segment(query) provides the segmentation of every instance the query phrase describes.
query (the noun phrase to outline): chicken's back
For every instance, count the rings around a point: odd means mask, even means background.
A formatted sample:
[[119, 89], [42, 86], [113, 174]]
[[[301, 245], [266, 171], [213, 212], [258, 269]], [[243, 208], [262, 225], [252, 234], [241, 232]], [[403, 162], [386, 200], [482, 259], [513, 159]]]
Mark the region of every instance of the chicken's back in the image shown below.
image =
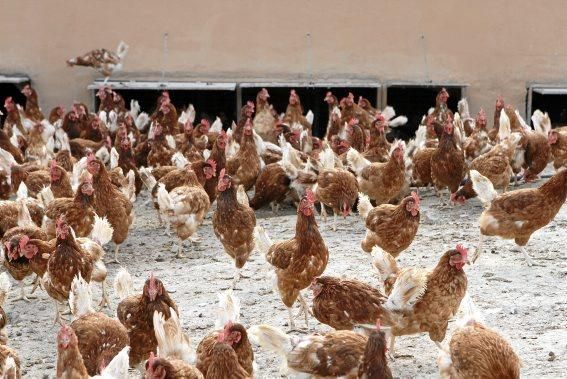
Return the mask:
[[344, 200], [352, 208], [358, 196], [358, 184], [355, 176], [347, 170], [341, 169], [334, 169], [330, 170], [324, 170], [320, 172], [317, 178], [317, 188], [316, 195], [318, 200], [328, 206], [331, 207], [336, 214], [341, 214]]
[[102, 367], [106, 367], [110, 362], [124, 347], [129, 345], [129, 337], [126, 329], [118, 320], [111, 318], [99, 312], [85, 314], [72, 322], [70, 326], [75, 332], [79, 341], [78, 346], [82, 356], [85, 365], [90, 376], [97, 375]]
[[357, 324], [373, 324], [380, 317], [382, 309], [382, 305], [386, 299], [379, 289], [374, 288], [362, 282], [356, 280], [342, 279], [330, 277], [322, 277], [315, 280], [323, 286], [322, 291], [313, 299], [313, 312], [316, 319], [320, 322], [328, 325], [337, 330], [351, 330]]
[[507, 378], [511, 379], [520, 377], [520, 370], [521, 364], [520, 360], [512, 348], [505, 339], [495, 332], [478, 323], [473, 323], [456, 330], [453, 335], [449, 345], [453, 369], [456, 375], [455, 379], [476, 377], [489, 378]]
[[314, 335], [301, 338], [290, 353], [288, 353], [287, 358], [288, 367], [293, 370], [311, 374], [317, 377], [356, 377], [358, 370], [359, 363], [364, 353], [367, 337], [361, 335], [350, 331], [334, 331], [322, 336]]

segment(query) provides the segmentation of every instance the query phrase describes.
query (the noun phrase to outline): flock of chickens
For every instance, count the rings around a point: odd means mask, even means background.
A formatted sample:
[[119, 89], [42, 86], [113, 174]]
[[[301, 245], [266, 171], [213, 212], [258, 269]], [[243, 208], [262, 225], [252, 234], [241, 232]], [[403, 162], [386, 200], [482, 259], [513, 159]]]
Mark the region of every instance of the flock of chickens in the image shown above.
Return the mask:
[[[536, 110], [532, 118], [536, 130], [529, 128], [514, 108], [498, 98], [491, 127], [483, 110], [473, 119], [463, 98], [456, 114], [447, 107], [448, 92], [442, 90], [411, 141], [387, 141], [388, 129], [403, 126], [407, 120], [389, 107], [380, 112], [362, 97], [356, 103], [352, 93], [339, 101], [330, 91], [324, 100], [329, 105], [329, 122], [324, 139], [311, 136], [312, 113], [304, 114], [298, 94], [291, 90], [287, 111], [279, 116], [270, 104], [266, 88], [242, 107], [240, 121], [225, 131], [219, 119], [196, 121], [193, 106], [179, 113], [166, 91], [160, 95], [153, 115], [143, 113], [135, 100], [127, 110], [122, 96], [106, 85], [98, 90], [99, 113], [91, 113], [85, 104], [75, 103], [69, 111], [56, 106], [45, 119], [35, 90], [27, 84], [21, 92], [28, 98], [24, 108], [8, 97], [4, 103], [7, 113], [0, 137], [0, 223], [5, 273], [0, 276], [0, 303], [4, 306], [10, 287], [10, 276], [21, 284], [20, 299], [28, 300], [22, 280], [35, 273], [33, 291], [40, 286], [53, 299], [60, 328], [57, 338], [57, 378], [128, 378], [128, 367], [140, 368], [147, 378], [250, 378], [255, 375], [253, 343], [282, 357], [282, 373], [302, 377], [392, 378], [387, 356], [394, 354], [394, 337], [426, 332], [439, 349], [438, 367], [442, 378], [488, 377], [519, 378], [520, 360], [504, 338], [480, 323], [467, 292], [467, 278], [463, 267], [479, 258], [484, 238], [492, 236], [515, 240], [529, 265], [533, 263], [524, 248], [532, 233], [550, 223], [563, 205], [567, 195], [567, 129], [552, 128], [548, 115]], [[199, 243], [197, 232], [210, 210], [214, 232], [235, 265], [233, 288], [241, 279], [240, 271], [253, 251], [260, 251], [273, 268], [274, 285], [289, 313], [289, 327], [296, 330], [295, 318], [303, 314], [306, 324], [311, 316], [336, 330], [325, 334], [292, 336], [270, 325], [243, 326], [239, 321], [239, 300], [230, 291], [220, 296], [217, 329], [203, 339], [195, 351], [180, 324], [177, 305], [160, 280], [151, 274], [140, 293], [133, 293], [131, 276], [123, 267], [117, 272], [113, 287], [120, 300], [115, 319], [93, 309], [90, 282], [102, 284], [101, 307], [108, 305], [104, 244], [115, 243], [114, 262], [119, 260], [119, 245], [125, 241], [134, 221], [133, 204], [144, 187], [150, 192], [159, 223], [179, 238], [177, 257], [183, 256], [183, 242]], [[448, 188], [450, 195], [444, 206], [453, 206], [477, 195], [486, 207], [480, 218], [480, 241], [472, 255], [462, 243], [439, 255], [438, 265], [430, 269], [397, 266], [396, 258], [411, 245], [420, 225], [420, 188], [432, 185], [438, 194]], [[332, 209], [335, 229], [338, 215], [346, 217], [356, 209], [368, 228], [361, 249], [370, 254], [383, 284], [381, 289], [358, 280], [323, 276], [330, 254], [316, 223], [318, 202], [323, 221]], [[285, 200], [297, 204], [296, 236], [288, 241], [272, 242], [264, 229], [256, 225], [255, 210], [270, 205], [275, 214]], [[4, 331], [0, 346], [0, 370], [6, 378], [20, 378], [20, 357], [10, 348]], [[552, 160], [556, 173], [539, 188], [507, 190], [511, 179], [533, 181]], [[442, 346], [449, 321], [462, 307], [466, 315], [446, 346]], [[59, 307], [68, 303], [73, 317], [72, 324], [63, 322]], [[310, 308], [300, 291], [310, 289], [315, 297]], [[10, 322], [2, 309], [0, 328]], [[291, 310], [297, 301], [301, 310], [297, 316]]]

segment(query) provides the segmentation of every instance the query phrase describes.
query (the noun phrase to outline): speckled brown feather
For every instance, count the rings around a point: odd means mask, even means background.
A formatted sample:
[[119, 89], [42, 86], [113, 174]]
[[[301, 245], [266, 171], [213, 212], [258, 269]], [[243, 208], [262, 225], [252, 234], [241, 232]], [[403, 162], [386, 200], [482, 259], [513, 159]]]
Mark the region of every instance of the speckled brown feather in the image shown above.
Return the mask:
[[466, 170], [466, 164], [462, 150], [458, 149], [454, 140], [453, 136], [444, 132], [438, 147], [431, 157], [431, 174], [432, 182], [438, 190], [448, 187], [451, 193], [455, 193], [458, 189]]
[[520, 378], [520, 370], [521, 364], [520, 360], [513, 349], [505, 339], [497, 333], [478, 323], [472, 322], [465, 326], [458, 329], [454, 332], [449, 345], [453, 371], [451, 378], [460, 379], [471, 378], [475, 377], [482, 378], [491, 378], [516, 379]]
[[406, 198], [397, 206], [386, 204], [373, 208], [368, 214], [365, 222], [367, 230], [367, 233], [361, 244], [362, 248], [365, 252], [371, 252], [374, 245], [378, 246], [393, 256], [396, 257], [403, 251], [409, 247], [415, 237], [419, 226], [420, 214], [413, 216], [406, 209], [407, 203], [412, 200], [411, 196]]
[[351, 210], [358, 197], [358, 184], [355, 176], [347, 170], [337, 168], [330, 170], [324, 170], [320, 172], [317, 178], [317, 186], [316, 195], [318, 200], [327, 206], [331, 207], [336, 214], [341, 214], [343, 206], [343, 202], [347, 203]]
[[320, 322], [328, 325], [337, 330], [351, 330], [357, 324], [373, 324], [380, 318], [382, 310], [382, 305], [386, 298], [380, 290], [358, 280], [343, 279], [327, 276], [321, 276], [314, 281], [322, 286], [322, 291], [313, 299], [313, 312], [316, 319]]
[[107, 366], [110, 362], [125, 346], [129, 346], [129, 338], [126, 328], [117, 320], [99, 312], [94, 312], [83, 315], [72, 322], [70, 326], [75, 332], [79, 341], [78, 346], [86, 368], [90, 377], [100, 373], [100, 369]]
[[260, 159], [258, 155], [252, 135], [247, 135], [244, 133], [242, 137], [239, 151], [232, 157], [227, 160], [226, 167], [227, 173], [232, 176], [236, 185], [242, 184], [247, 191], [253, 187], [260, 172]]
[[264, 167], [257, 178], [255, 186], [255, 192], [253, 197], [250, 201], [250, 206], [256, 210], [272, 202], [281, 203], [284, 201], [286, 196], [289, 191], [290, 180], [285, 171], [279, 163], [273, 163]]

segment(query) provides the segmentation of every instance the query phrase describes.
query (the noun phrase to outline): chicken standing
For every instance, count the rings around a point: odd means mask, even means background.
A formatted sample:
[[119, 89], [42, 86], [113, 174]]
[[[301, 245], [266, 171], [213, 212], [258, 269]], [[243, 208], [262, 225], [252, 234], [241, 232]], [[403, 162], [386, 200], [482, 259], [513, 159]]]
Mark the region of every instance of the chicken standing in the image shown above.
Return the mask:
[[114, 255], [114, 262], [118, 262], [118, 253], [120, 245], [127, 238], [129, 228], [133, 220], [133, 205], [126, 196], [111, 183], [108, 172], [104, 164], [91, 153], [87, 158], [87, 169], [93, 177], [93, 186], [95, 190], [94, 204], [94, 208], [97, 214], [101, 217], [107, 217], [114, 230], [112, 240], [116, 245]]
[[237, 195], [234, 180], [222, 170], [219, 176], [218, 187], [217, 208], [212, 219], [214, 233], [220, 241], [223, 246], [225, 251], [234, 261], [236, 268], [234, 279], [232, 285], [234, 287], [240, 278], [241, 274], [240, 272], [254, 248], [254, 239], [253, 234], [256, 223], [256, 219], [254, 211], [248, 204], [242, 204], [237, 201]]
[[361, 244], [363, 251], [370, 253], [375, 245], [379, 247], [396, 258], [403, 250], [407, 249], [414, 239], [418, 229], [420, 220], [420, 200], [417, 192], [412, 192], [411, 195], [403, 199], [399, 205], [383, 204], [373, 208], [367, 196], [363, 194], [359, 194], [359, 201], [358, 208], [360, 214], [365, 221], [366, 229], [366, 234]]
[[255, 238], [259, 251], [265, 255], [267, 261], [274, 267], [277, 280], [277, 286], [281, 299], [288, 309], [291, 329], [295, 328], [292, 307], [298, 298], [305, 317], [306, 324], [308, 324], [308, 315], [309, 309], [304, 299], [301, 295], [301, 291], [309, 286], [315, 278], [322, 274], [326, 268], [329, 256], [328, 250], [319, 232], [314, 215], [314, 194], [308, 189], [305, 196], [301, 200], [297, 212], [297, 217], [295, 237], [283, 242], [272, 243], [262, 227], [255, 229]]
[[500, 195], [497, 194], [491, 181], [473, 169], [470, 173], [474, 190], [486, 206], [479, 219], [480, 229], [480, 237], [478, 245], [472, 258], [473, 263], [477, 260], [482, 252], [482, 247], [485, 236], [498, 236], [505, 239], [514, 239], [529, 266], [533, 265], [533, 261], [529, 256], [525, 248], [532, 234], [550, 223], [557, 214], [567, 199], [567, 169], [561, 169], [539, 188], [528, 188], [507, 192]]
[[386, 299], [380, 290], [360, 281], [352, 279], [341, 279], [329, 276], [323, 276], [314, 279], [310, 287], [313, 292], [313, 313], [316, 319], [320, 322], [328, 325], [337, 330], [352, 330], [358, 324], [365, 324], [372, 323], [381, 317], [382, 306]]
[[459, 244], [455, 249], [449, 250], [442, 255], [436, 267], [432, 269], [410, 268], [399, 269], [394, 258], [387, 253], [378, 254], [374, 263], [384, 281], [384, 287], [388, 298], [384, 306], [382, 322], [391, 327], [390, 353], [394, 354], [394, 342], [396, 336], [427, 332], [431, 340], [438, 345], [444, 339], [449, 321], [456, 313], [467, 289], [467, 278], [463, 268], [467, 261], [468, 250]]
[[249, 333], [251, 340], [263, 348], [279, 355], [282, 361], [280, 372], [283, 375], [295, 375], [308, 374], [318, 378], [335, 378], [339, 377], [356, 378], [360, 362], [364, 354], [368, 338], [363, 335], [350, 331], [335, 331], [320, 335], [321, 334], [298, 336], [291, 336], [276, 328], [268, 325], [258, 325], [250, 328]]
[[151, 274], [144, 284], [143, 292], [140, 294], [128, 296], [119, 303], [117, 309], [117, 316], [120, 321], [127, 329], [131, 347], [130, 354], [130, 364], [133, 368], [147, 358], [151, 352], [155, 352], [157, 347], [157, 340], [155, 335], [153, 323], [154, 311], [161, 312], [167, 320], [171, 316], [170, 309], [173, 309], [178, 315], [178, 309], [176, 304], [170, 297], [161, 281]]
[[358, 197], [358, 184], [355, 176], [350, 172], [341, 168], [335, 168], [335, 154], [329, 147], [320, 154], [320, 159], [322, 168], [319, 172], [317, 179], [317, 183], [313, 189], [316, 197], [321, 204], [321, 214], [326, 222], [327, 216], [324, 206], [330, 206], [333, 210], [334, 216], [333, 231], [337, 229], [337, 214], [342, 213], [343, 217], [348, 216]]

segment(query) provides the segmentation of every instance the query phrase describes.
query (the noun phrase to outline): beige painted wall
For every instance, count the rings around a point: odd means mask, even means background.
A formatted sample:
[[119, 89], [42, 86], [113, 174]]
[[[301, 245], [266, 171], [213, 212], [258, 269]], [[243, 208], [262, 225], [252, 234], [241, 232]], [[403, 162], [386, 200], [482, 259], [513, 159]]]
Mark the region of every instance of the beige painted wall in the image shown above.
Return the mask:
[[[3, 0], [0, 15], [0, 73], [28, 73], [39, 92], [44, 110], [60, 103], [68, 104], [74, 100], [89, 101], [91, 95], [85, 88], [98, 75], [86, 68], [67, 69], [65, 60], [96, 47], [114, 48], [120, 40], [127, 41], [131, 47], [124, 70], [129, 73], [165, 72], [204, 78], [239, 79], [244, 77], [294, 79], [312, 74], [315, 79], [334, 78], [371, 78], [386, 82], [392, 80], [470, 83], [468, 95], [473, 113], [481, 106], [492, 109], [495, 97], [500, 93], [524, 112], [526, 82], [560, 82], [567, 77], [567, 30], [565, 2], [560, 0], [540, 2], [531, 0], [503, 1], [379, 0], [347, 1], [319, 0], [261, 1], [253, 0], [209, 1], [61, 0]], [[168, 32], [169, 53], [166, 62], [162, 51], [163, 35]], [[312, 49], [308, 49], [308, 32], [311, 36]]]

